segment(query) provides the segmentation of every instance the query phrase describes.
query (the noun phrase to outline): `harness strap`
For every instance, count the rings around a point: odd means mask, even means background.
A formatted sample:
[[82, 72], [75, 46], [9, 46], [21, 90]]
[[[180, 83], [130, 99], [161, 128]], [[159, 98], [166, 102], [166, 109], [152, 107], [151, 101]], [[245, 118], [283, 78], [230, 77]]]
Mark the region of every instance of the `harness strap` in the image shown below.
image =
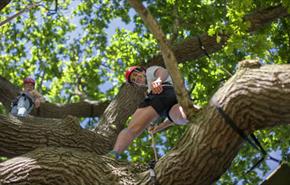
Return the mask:
[[200, 47], [200, 48], [209, 59], [211, 58], [207, 51], [202, 43], [201, 38], [200, 40], [200, 36], [197, 36]]
[[253, 134], [250, 134], [251, 137], [259, 148], [261, 152], [263, 155], [267, 155], [267, 153], [264, 149], [256, 136], [252, 133]]
[[252, 142], [253, 141], [249, 139], [245, 133], [241, 129], [237, 127], [233, 120], [227, 115], [219, 105], [216, 105], [216, 108], [218, 112], [229, 126], [242, 138], [246, 141], [252, 146], [259, 151], [261, 150], [256, 146], [256, 144]]
[[240, 128], [239, 129], [235, 123], [228, 114], [227, 115], [221, 107], [221, 106], [216, 103], [215, 102], [215, 106], [218, 112], [222, 117], [225, 121], [225, 123], [229, 125], [240, 137], [246, 141], [253, 147], [257, 150], [262, 153], [262, 155], [261, 159], [254, 164], [246, 173], [248, 173], [252, 171], [255, 168], [263, 161], [265, 160], [267, 155], [269, 156], [269, 159], [274, 161], [278, 163], [281, 163], [281, 161], [272, 157], [269, 155], [267, 153], [264, 149], [256, 136], [253, 133], [249, 135], [252, 139], [251, 141], [244, 132]]
[[23, 96], [28, 99], [28, 100], [30, 104], [30, 106], [34, 105], [34, 102], [31, 96], [26, 93], [21, 93], [20, 97], [21, 96]]

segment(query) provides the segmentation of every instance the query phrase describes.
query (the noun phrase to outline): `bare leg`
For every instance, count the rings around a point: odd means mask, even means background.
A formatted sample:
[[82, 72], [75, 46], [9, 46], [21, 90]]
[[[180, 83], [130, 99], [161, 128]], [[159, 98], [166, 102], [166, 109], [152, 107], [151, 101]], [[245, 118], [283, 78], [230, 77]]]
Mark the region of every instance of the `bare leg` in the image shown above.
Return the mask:
[[169, 114], [170, 118], [174, 121], [173, 122], [179, 125], [185, 125], [188, 121], [182, 107], [178, 104], [176, 104], [170, 109]]
[[157, 112], [154, 110], [152, 106], [142, 108], [138, 108], [132, 116], [132, 118], [128, 126], [128, 128], [122, 130], [119, 134], [113, 150], [120, 154], [121, 153], [128, 147], [133, 140], [137, 137], [149, 126], [150, 122], [154, 121], [159, 116]]

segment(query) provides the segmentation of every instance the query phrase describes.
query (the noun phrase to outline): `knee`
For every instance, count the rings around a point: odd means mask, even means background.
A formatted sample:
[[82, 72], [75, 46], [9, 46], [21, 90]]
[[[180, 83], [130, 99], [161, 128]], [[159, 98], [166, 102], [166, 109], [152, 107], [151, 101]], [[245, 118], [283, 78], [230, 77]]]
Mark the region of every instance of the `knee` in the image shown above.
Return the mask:
[[143, 130], [142, 126], [141, 126], [137, 124], [131, 124], [133, 125], [129, 125], [127, 129], [127, 131], [131, 136], [135, 138], [139, 136], [141, 134]]
[[181, 119], [177, 119], [173, 122], [178, 125], [183, 125], [187, 124], [188, 120], [183, 118], [179, 118]]
[[177, 104], [170, 110], [169, 115], [170, 117], [175, 124], [181, 125], [185, 125], [188, 121], [186, 116], [182, 108], [182, 107]]

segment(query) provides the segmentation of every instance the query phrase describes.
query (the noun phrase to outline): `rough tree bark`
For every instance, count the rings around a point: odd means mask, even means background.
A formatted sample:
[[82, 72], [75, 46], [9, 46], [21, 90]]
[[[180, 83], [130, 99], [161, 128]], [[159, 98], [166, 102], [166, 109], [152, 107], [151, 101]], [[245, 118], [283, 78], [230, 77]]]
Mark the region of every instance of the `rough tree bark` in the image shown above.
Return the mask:
[[[256, 130], [290, 123], [290, 99], [289, 95], [290, 89], [290, 65], [270, 65], [260, 66], [257, 62], [244, 61], [234, 76], [216, 92], [208, 106], [197, 115], [196, 124], [190, 123], [186, 132], [173, 150], [159, 160], [156, 166], [157, 178], [160, 184], [168, 185], [172, 184], [176, 185], [197, 184], [209, 185], [218, 179], [227, 169], [241, 147], [242, 140], [224, 121], [217, 111], [213, 102], [217, 102], [239, 127], [249, 134]], [[52, 123], [43, 121], [43, 127], [39, 128], [41, 124], [30, 120], [25, 121], [9, 119], [1, 115], [0, 125], [4, 125], [0, 130], [1, 140], [8, 138], [12, 140], [8, 145], [1, 144], [0, 155], [6, 154], [2, 151], [9, 151], [17, 143], [22, 145], [20, 153], [27, 153], [0, 164], [0, 184], [78, 184], [150, 184], [148, 171], [141, 173], [136, 166], [124, 163], [119, 163], [104, 156], [96, 155], [97, 151], [92, 151], [92, 147], [87, 146], [91, 144], [80, 141], [92, 141], [92, 135], [87, 133], [75, 136], [75, 127], [58, 127]], [[43, 147], [36, 150], [32, 148], [22, 146], [30, 146], [33, 140], [44, 140], [42, 134], [53, 135], [53, 126], [57, 130], [63, 130], [63, 136], [61, 131], [54, 134], [62, 137], [58, 139], [51, 138], [51, 142], [44, 142]], [[62, 122], [73, 122], [70, 117]], [[21, 134], [19, 141], [13, 139]], [[36, 129], [28, 129], [34, 124]], [[95, 143], [103, 140], [96, 138]]]
[[92, 184], [115, 185], [122, 184], [131, 185], [135, 184], [137, 178], [136, 170], [134, 167], [124, 168], [124, 164], [117, 163], [116, 161], [107, 157], [102, 157], [90, 152], [84, 152], [69, 148], [62, 148], [48, 147], [46, 148], [40, 148], [19, 157], [13, 158], [13, 159], [0, 164], [0, 171], [1, 175], [0, 180], [0, 184], [25, 184], [33, 185], [46, 184], [55, 185], [59, 184], [64, 185], [88, 185]]

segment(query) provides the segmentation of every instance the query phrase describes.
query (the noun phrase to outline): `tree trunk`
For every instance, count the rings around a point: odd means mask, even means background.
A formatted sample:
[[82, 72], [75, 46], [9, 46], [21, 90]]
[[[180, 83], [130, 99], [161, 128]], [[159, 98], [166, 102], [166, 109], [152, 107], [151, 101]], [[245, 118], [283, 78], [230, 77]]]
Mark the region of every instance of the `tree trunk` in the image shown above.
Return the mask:
[[108, 151], [112, 149], [116, 139], [121, 130], [124, 128], [125, 124], [129, 117], [137, 108], [137, 107], [145, 95], [145, 87], [144, 89], [140, 89], [127, 84], [126, 84], [121, 87], [121, 88], [118, 94], [115, 98], [110, 104], [105, 111], [98, 125], [94, 131], [98, 134], [102, 136], [102, 137], [106, 142], [105, 141], [106, 145], [105, 147], [107, 152]]
[[[196, 119], [189, 124], [186, 132], [175, 148], [158, 161], [155, 168], [160, 185], [184, 185], [188, 184], [209, 185], [213, 183], [227, 170], [240, 148], [243, 141], [237, 133], [227, 125], [216, 109], [215, 104], [220, 105], [227, 114], [234, 120], [238, 127], [248, 134], [258, 129], [276, 126], [280, 124], [289, 124], [290, 118], [290, 99], [289, 95], [290, 89], [290, 65], [267, 65], [260, 67], [256, 61], [246, 61], [241, 62], [237, 73], [222, 87], [216, 93], [212, 98], [208, 106], [199, 113]], [[74, 184], [72, 180], [80, 184], [150, 184], [149, 171], [141, 173], [137, 167], [124, 163], [117, 162], [104, 156], [95, 155], [102, 149], [93, 147], [102, 147], [102, 138], [95, 138], [96, 146], [90, 146], [93, 141], [88, 143], [88, 147], [84, 147], [87, 133], [74, 135], [78, 132], [68, 132], [66, 126], [60, 126], [54, 130], [48, 126], [54, 124], [43, 119], [42, 128], [35, 123], [12, 121], [2, 116], [0, 116], [1, 124], [9, 128], [0, 129], [1, 140], [10, 137], [11, 142], [7, 144], [1, 143], [2, 149], [1, 155], [7, 151], [23, 146], [32, 145], [34, 140], [44, 140], [42, 134], [48, 133], [52, 140], [44, 145], [38, 146], [44, 148], [35, 150], [35, 147], [25, 148], [25, 152], [32, 151], [24, 155], [8, 160], [0, 164], [0, 184], [55, 184]], [[72, 123], [73, 118], [68, 118], [62, 122]], [[15, 139], [22, 133], [20, 141]], [[11, 134], [14, 129], [15, 135]], [[64, 134], [60, 131], [54, 132], [61, 129]], [[45, 147], [58, 146], [53, 148]]]

